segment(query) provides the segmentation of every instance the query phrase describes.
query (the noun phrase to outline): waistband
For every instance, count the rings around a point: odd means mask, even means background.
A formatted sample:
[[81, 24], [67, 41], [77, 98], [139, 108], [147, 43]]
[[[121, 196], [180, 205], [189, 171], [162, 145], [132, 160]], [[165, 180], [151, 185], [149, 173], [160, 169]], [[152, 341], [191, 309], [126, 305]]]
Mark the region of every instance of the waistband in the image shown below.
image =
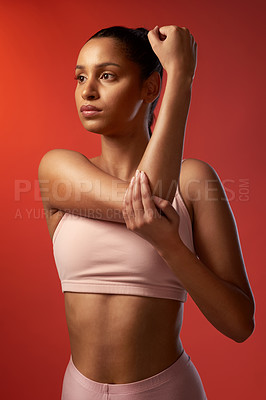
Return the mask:
[[120, 384], [115, 384], [103, 383], [92, 380], [83, 375], [76, 367], [73, 362], [72, 355], [70, 357], [68, 368], [73, 378], [79, 382], [83, 387], [87, 389], [98, 393], [127, 394], [141, 392], [149, 390], [152, 388], [157, 387], [172, 379], [178, 379], [178, 374], [182, 375], [181, 372], [190, 359], [190, 356], [188, 356], [184, 349], [182, 353], [179, 357], [174, 363], [162, 371], [152, 376], [142, 380], [128, 383]]

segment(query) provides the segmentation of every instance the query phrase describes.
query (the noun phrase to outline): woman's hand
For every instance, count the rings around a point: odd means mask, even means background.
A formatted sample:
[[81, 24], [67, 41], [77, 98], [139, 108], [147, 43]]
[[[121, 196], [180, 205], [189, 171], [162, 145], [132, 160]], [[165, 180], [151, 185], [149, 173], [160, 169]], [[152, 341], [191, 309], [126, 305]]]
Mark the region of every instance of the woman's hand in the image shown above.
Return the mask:
[[[149, 242], [160, 252], [165, 249], [171, 244], [178, 245], [181, 241], [178, 231], [179, 227], [179, 215], [169, 201], [160, 198], [156, 196], [151, 196], [151, 191], [146, 174], [142, 170], [142, 174], [135, 175], [132, 179], [124, 198], [123, 209], [123, 214], [127, 228]], [[157, 211], [156, 206], [166, 215], [164, 216]], [[143, 178], [139, 177], [143, 174]]]
[[172, 71], [188, 77], [193, 80], [197, 62], [197, 44], [186, 26], [181, 28], [174, 25], [164, 26], [160, 28], [157, 26], [152, 30], [148, 32], [148, 38], [153, 50], [159, 59], [163, 67], [167, 72]]

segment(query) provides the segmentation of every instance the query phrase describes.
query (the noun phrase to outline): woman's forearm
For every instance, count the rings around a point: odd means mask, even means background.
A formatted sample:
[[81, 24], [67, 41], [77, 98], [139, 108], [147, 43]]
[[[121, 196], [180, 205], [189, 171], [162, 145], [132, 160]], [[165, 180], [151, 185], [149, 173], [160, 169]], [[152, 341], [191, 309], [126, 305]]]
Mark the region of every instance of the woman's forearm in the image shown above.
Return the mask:
[[211, 324], [223, 334], [238, 342], [242, 342], [250, 336], [254, 329], [254, 306], [246, 294], [240, 289], [231, 283], [221, 279], [205, 265], [183, 244], [178, 239], [175, 243], [173, 239], [172, 243], [169, 243], [167, 249], [160, 249], [158, 252], [181, 282], [196, 304]]
[[148, 177], [152, 193], [157, 196], [164, 198], [172, 203], [177, 187], [180, 174], [181, 164], [183, 153], [183, 147], [186, 124], [191, 98], [192, 84], [192, 79], [186, 76], [178, 75], [173, 71], [168, 72], [165, 90], [159, 113], [153, 133], [137, 169], [145, 171]]

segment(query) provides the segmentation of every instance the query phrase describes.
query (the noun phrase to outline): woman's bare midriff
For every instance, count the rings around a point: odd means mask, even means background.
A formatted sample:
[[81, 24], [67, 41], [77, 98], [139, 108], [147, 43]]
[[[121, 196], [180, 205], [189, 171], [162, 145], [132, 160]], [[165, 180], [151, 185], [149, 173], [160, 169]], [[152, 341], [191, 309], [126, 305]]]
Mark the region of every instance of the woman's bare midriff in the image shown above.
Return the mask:
[[[183, 318], [183, 303], [175, 300], [127, 295], [103, 294], [64, 292], [66, 319], [69, 333], [71, 352], [74, 365], [83, 375], [97, 382], [118, 384], [134, 382], [145, 379], [162, 371], [175, 362], [183, 352], [183, 347], [179, 336]], [[55, 229], [65, 212], [55, 210], [47, 219], [49, 232], [52, 240]], [[187, 202], [189, 213], [192, 219], [192, 211], [191, 204]]]
[[179, 337], [183, 316], [183, 303], [173, 300], [138, 296], [65, 292], [65, 311], [70, 340], [71, 353], [74, 365], [83, 375], [95, 381], [103, 383], [113, 383], [117, 384], [133, 382], [147, 378], [156, 374], [167, 368], [179, 358], [183, 351], [182, 343]]

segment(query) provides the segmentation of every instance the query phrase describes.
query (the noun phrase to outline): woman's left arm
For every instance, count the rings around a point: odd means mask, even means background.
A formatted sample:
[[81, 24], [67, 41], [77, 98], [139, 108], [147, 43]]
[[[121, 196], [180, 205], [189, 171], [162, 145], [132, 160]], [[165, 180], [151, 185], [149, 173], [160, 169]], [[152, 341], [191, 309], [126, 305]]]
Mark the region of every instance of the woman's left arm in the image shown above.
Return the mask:
[[[177, 220], [179, 226], [179, 217], [175, 210], [169, 202], [164, 200], [159, 203], [147, 195], [149, 190], [146, 179], [146, 187], [142, 183], [142, 203], [146, 209], [152, 209], [155, 203], [163, 211], [167, 218], [160, 216], [161, 220], [157, 216], [148, 222], [142, 223], [135, 218], [130, 220], [125, 218], [128, 228], [133, 227], [133, 231], [152, 243], [178, 278], [199, 308], [212, 325], [225, 335], [237, 342], [244, 342], [252, 333], [255, 326], [254, 318], [255, 304], [253, 296], [248, 280], [243, 259], [235, 220], [221, 182], [215, 170], [208, 164], [202, 161], [190, 158], [186, 163], [186, 186], [192, 201], [194, 214], [193, 229], [194, 246], [197, 256], [187, 248], [180, 238], [176, 228]], [[128, 198], [132, 198], [133, 202], [129, 203], [129, 211], [134, 208], [140, 208], [140, 197], [135, 183], [134, 193], [128, 194]], [[134, 228], [134, 221], [138, 222]], [[177, 234], [172, 234], [174, 229]]]

